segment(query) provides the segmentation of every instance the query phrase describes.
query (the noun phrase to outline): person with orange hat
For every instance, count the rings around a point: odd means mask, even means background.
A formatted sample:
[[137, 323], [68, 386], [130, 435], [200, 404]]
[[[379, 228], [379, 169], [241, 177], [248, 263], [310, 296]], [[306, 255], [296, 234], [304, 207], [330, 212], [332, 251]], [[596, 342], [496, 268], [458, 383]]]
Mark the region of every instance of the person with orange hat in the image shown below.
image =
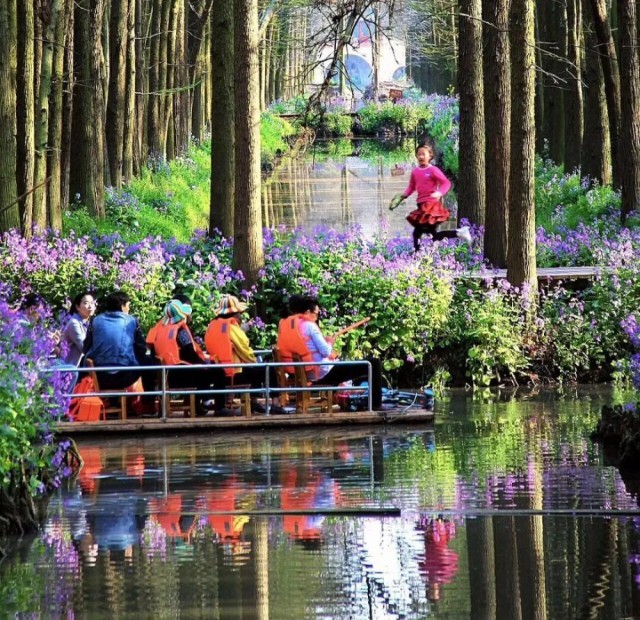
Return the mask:
[[[164, 365], [201, 364], [210, 362], [208, 356], [195, 341], [189, 327], [192, 314], [192, 309], [191, 305], [174, 298], [165, 306], [163, 319], [153, 329], [153, 349], [156, 355]], [[175, 388], [194, 387], [199, 390], [216, 389], [225, 389], [225, 377], [222, 370], [213, 366], [209, 368], [190, 369], [188, 372], [183, 370], [171, 370], [168, 374], [168, 379], [171, 386]], [[214, 409], [219, 413], [225, 409], [225, 394], [214, 394]], [[202, 401], [199, 407], [198, 415], [207, 415]]]
[[[241, 317], [249, 306], [231, 294], [224, 294], [214, 309], [215, 317], [209, 325], [205, 334], [205, 343], [206, 349], [212, 359], [216, 359], [218, 363], [225, 364], [239, 363], [244, 364], [256, 364], [257, 360], [241, 322]], [[233, 380], [235, 376], [241, 374], [243, 383], [250, 384], [253, 389], [263, 387], [265, 376], [265, 369], [255, 366], [242, 368], [225, 368], [224, 372], [229, 380]], [[252, 394], [252, 408], [255, 413], [265, 413], [266, 409]], [[278, 399], [274, 396], [270, 411], [274, 414], [286, 413], [279, 405]], [[268, 367], [269, 384], [274, 386], [278, 384], [274, 367]]]

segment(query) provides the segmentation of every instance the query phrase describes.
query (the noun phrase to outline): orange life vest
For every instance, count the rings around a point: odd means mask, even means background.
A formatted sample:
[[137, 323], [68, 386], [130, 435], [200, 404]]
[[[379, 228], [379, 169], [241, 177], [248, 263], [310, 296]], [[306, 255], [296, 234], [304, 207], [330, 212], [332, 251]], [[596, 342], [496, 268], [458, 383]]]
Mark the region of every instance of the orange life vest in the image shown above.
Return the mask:
[[150, 329], [146, 337], [146, 341], [147, 345], [151, 346], [155, 346], [155, 338], [159, 327], [163, 325], [163, 321], [160, 320]]
[[[223, 318], [215, 318], [209, 325], [205, 334], [205, 343], [206, 349], [212, 359], [215, 358], [219, 364], [223, 364], [234, 363], [233, 348], [233, 344], [230, 337], [231, 327], [232, 323], [237, 322], [234, 318], [225, 319]], [[241, 372], [242, 368], [225, 368], [224, 370], [226, 377], [232, 377], [236, 374]]]
[[[278, 329], [277, 345], [279, 349], [282, 362], [293, 362], [293, 354], [299, 355], [302, 361], [309, 362], [314, 362], [313, 356], [308, 347], [301, 330], [304, 319], [301, 314], [296, 314], [281, 320]], [[289, 374], [295, 374], [295, 367], [285, 367], [285, 371]], [[313, 366], [309, 366], [305, 369], [312, 372], [316, 367]]]
[[204, 357], [201, 348], [196, 344], [185, 320], [177, 323], [164, 325], [164, 324], [155, 325], [155, 338], [153, 344], [156, 356], [166, 365], [176, 365], [185, 363], [180, 358], [180, 354], [177, 339], [178, 332], [182, 327], [186, 330], [194, 347], [194, 349], [200, 358], [204, 360]]

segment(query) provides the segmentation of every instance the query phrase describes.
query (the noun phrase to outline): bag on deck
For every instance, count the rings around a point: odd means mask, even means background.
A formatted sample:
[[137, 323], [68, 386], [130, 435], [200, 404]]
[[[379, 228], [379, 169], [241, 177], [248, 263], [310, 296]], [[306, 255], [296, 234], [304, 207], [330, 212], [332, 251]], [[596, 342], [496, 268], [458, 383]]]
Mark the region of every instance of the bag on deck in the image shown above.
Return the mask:
[[[105, 409], [101, 398], [94, 396], [89, 397], [72, 398], [69, 407], [68, 416], [71, 421], [96, 421], [101, 419], [105, 419]], [[85, 375], [76, 385], [73, 391], [74, 395], [90, 393], [95, 391], [93, 380], [89, 375]]]

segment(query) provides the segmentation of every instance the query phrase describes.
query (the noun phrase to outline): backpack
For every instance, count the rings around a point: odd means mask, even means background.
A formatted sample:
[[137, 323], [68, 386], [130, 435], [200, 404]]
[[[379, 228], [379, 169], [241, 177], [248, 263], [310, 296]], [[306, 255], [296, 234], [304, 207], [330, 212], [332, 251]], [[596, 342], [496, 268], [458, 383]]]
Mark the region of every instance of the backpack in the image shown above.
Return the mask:
[[[105, 419], [105, 408], [101, 398], [94, 396], [88, 397], [72, 398], [69, 407], [68, 416], [71, 421], [97, 421], [101, 419]], [[73, 391], [73, 395], [77, 395], [90, 393], [95, 391], [93, 380], [90, 375], [85, 375], [76, 385]]]

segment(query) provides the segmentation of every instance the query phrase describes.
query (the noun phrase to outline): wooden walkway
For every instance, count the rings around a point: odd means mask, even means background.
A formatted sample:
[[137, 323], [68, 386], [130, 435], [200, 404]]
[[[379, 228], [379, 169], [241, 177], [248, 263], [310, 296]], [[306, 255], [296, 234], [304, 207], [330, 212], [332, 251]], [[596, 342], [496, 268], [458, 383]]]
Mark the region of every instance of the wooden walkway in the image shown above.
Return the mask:
[[[579, 267], [563, 267], [537, 268], [538, 281], [550, 280], [554, 281], [565, 280], [590, 280], [604, 272], [606, 268], [591, 266], [583, 266]], [[498, 279], [505, 279], [507, 276], [507, 269], [498, 269], [494, 270], [472, 271], [462, 272], [455, 277], [460, 278], [483, 279], [487, 278]]]
[[323, 413], [272, 415], [253, 415], [249, 417], [216, 417], [212, 415], [195, 418], [173, 417], [165, 418], [131, 418], [124, 420], [112, 420], [89, 422], [59, 422], [55, 424], [55, 431], [64, 435], [118, 433], [208, 432], [235, 430], [249, 430], [285, 428], [299, 428], [366, 425], [398, 423], [432, 423], [435, 417], [435, 412], [415, 407], [410, 408], [401, 407], [383, 411], [373, 411], [351, 412], [335, 411], [329, 414]]

